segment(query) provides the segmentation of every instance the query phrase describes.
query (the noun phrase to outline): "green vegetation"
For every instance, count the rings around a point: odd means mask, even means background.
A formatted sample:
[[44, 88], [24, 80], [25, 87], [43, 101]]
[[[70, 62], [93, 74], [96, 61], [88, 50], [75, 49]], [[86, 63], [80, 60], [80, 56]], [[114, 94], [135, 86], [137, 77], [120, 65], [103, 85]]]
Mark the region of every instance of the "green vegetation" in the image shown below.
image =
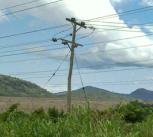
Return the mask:
[[147, 105], [137, 102], [133, 102], [126, 105], [119, 105], [114, 108], [104, 111], [94, 111], [84, 108], [74, 108], [72, 113], [68, 114], [63, 112], [64, 111], [59, 111], [55, 108], [51, 108], [46, 112], [41, 108], [31, 113], [25, 113], [17, 110], [18, 103], [12, 106], [4, 113], [0, 114], [0, 136], [5, 137], [153, 137], [153, 109], [151, 105]]
[[24, 97], [39, 97], [48, 96], [52, 96], [52, 94], [48, 92], [44, 89], [43, 89], [35, 84], [34, 84], [30, 82], [8, 76], [0, 75], [0, 96], [12, 96], [10, 97], [14, 96], [19, 97], [23, 96]]
[[[0, 75], [0, 96], [19, 97], [54, 97], [60, 99], [66, 98], [66, 92], [56, 93], [58, 94], [52, 94], [50, 93], [46, 90], [33, 83], [27, 81], [12, 77], [4, 75]], [[131, 101], [137, 99], [148, 101], [149, 101], [153, 100], [153, 92], [145, 89], [138, 89], [130, 94], [122, 94], [116, 93], [106, 90], [90, 86], [85, 87], [85, 88], [87, 95], [90, 100], [103, 101], [115, 101], [119, 102], [124, 101]], [[76, 100], [84, 100], [84, 91], [81, 89], [77, 89], [72, 92], [72, 98]]]
[[[128, 101], [133, 99], [132, 97], [117, 93], [111, 92], [107, 90], [102, 89], [90, 86], [86, 86], [88, 87], [85, 87], [86, 92], [89, 99], [92, 100], [101, 101], [99, 100], [106, 101], [119, 101], [117, 102], [124, 101]], [[80, 89], [74, 90], [72, 93], [72, 97], [75, 99], [84, 99], [84, 92], [82, 88]], [[63, 93], [58, 93], [56, 94], [60, 97], [66, 97], [66, 92], [61, 92]]]

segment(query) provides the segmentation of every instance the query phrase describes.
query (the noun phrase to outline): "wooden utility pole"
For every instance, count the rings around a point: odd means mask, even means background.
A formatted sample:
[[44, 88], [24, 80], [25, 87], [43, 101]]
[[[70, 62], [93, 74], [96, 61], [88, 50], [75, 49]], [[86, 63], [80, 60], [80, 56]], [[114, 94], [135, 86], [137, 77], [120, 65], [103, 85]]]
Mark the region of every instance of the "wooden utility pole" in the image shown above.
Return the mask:
[[[61, 38], [57, 39], [55, 38], [51, 39], [55, 42], [59, 41], [57, 40], [62, 40], [62, 44], [67, 45], [68, 45], [69, 48], [71, 53], [70, 56], [70, 62], [69, 71], [68, 78], [67, 93], [67, 111], [70, 112], [71, 112], [71, 105], [72, 107], [71, 103], [72, 89], [72, 81], [73, 67], [74, 63], [75, 49], [76, 48], [79, 46], [83, 46], [80, 44], [76, 43], [76, 35], [77, 31], [83, 27], [83, 28], [87, 28], [86, 27], [84, 22], [77, 22], [75, 18], [70, 18], [72, 19], [67, 18], [66, 20], [70, 22], [73, 26], [72, 41], [66, 40]], [[79, 28], [76, 27], [79, 26]]]
[[68, 80], [67, 95], [67, 111], [70, 112], [71, 110], [71, 101], [72, 87], [71, 88], [72, 84], [72, 79], [73, 67], [74, 61], [75, 47], [76, 32], [76, 24], [73, 24], [73, 29], [72, 42], [70, 50], [71, 50], [70, 61], [69, 72], [68, 76]]

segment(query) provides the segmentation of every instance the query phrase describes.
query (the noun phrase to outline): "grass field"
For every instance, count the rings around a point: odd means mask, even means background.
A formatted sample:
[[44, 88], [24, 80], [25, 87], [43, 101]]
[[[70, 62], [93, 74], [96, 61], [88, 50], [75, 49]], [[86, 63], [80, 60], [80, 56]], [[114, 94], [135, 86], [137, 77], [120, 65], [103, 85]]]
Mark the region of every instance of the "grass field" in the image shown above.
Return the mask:
[[[42, 109], [46, 110], [50, 107], [55, 107], [61, 110], [66, 110], [66, 99], [50, 98], [42, 98], [26, 97], [0, 97], [0, 112], [3, 112], [7, 110], [11, 105], [19, 103], [19, 110], [25, 111], [27, 112], [31, 112], [40, 108], [44, 108]], [[114, 106], [120, 102], [115, 102], [99, 101], [90, 101], [91, 107], [91, 108], [95, 110], [97, 109], [99, 110], [103, 110], [108, 108]], [[82, 105], [83, 106], [85, 105], [85, 101], [72, 100], [74, 101], [72, 102], [74, 106]]]
[[133, 102], [125, 105], [117, 105], [116, 107], [101, 111], [99, 110], [93, 110], [82, 107], [74, 108], [71, 113], [67, 113], [53, 108], [48, 109], [48, 111], [44, 111], [43, 109], [38, 109], [30, 113], [23, 112], [18, 110], [17, 105], [13, 105], [6, 111], [0, 114], [0, 137], [153, 137], [153, 110], [152, 106], [150, 106], [137, 102]]

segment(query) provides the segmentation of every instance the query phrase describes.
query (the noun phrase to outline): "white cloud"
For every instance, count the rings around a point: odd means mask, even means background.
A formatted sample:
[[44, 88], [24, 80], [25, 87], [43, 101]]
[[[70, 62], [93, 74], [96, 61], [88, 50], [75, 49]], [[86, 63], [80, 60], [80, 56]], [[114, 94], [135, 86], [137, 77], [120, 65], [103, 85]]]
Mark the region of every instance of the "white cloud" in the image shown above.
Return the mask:
[[8, 19], [4, 14], [4, 13], [0, 11], [0, 23], [6, 21], [8, 21]]
[[150, 6], [153, 6], [153, 0], [142, 0], [142, 4]]
[[[81, 65], [92, 65], [101, 64], [105, 66], [111, 63], [115, 66], [127, 66], [125, 65], [132, 66], [140, 65], [145, 66], [152, 66], [153, 61], [147, 62], [141, 62], [139, 61], [153, 59], [153, 47], [145, 46], [147, 47], [140, 48], [139, 46], [143, 45], [152, 44], [153, 44], [153, 40], [146, 36], [142, 37], [133, 39], [128, 39], [123, 41], [119, 41], [107, 43], [99, 45], [94, 45], [89, 49], [90, 53], [91, 54], [83, 55], [79, 55], [79, 60], [81, 63]], [[46, 21], [50, 22], [50, 24], [52, 24], [59, 23], [57, 24], [66, 23], [65, 18], [68, 17], [76, 17], [79, 19], [88, 19], [112, 14], [116, 14], [116, 12], [111, 3], [109, 0], [74, 0], [64, 0], [66, 1], [53, 5], [28, 11], [26, 13]], [[95, 42], [100, 41], [104, 42], [106, 41], [110, 41], [116, 39], [139, 36], [145, 35], [145, 34], [140, 28], [136, 27], [132, 28], [129, 28], [123, 29], [127, 31], [110, 31], [106, 30], [100, 33], [95, 32], [94, 37], [90, 37], [90, 41]], [[104, 21], [124, 23], [122, 20], [120, 20], [118, 16], [115, 18], [102, 19]], [[108, 51], [108, 50], [115, 49], [119, 49], [122, 48], [130, 48], [125, 50]], [[47, 56], [51, 57], [55, 57], [57, 60], [57, 54], [51, 54], [50, 56], [48, 52]], [[1, 4], [9, 5], [9, 0], [6, 0], [6, 1]], [[114, 0], [114, 2], [122, 2], [119, 0]], [[121, 26], [128, 27], [126, 26], [128, 25], [124, 24]], [[133, 48], [131, 47], [136, 47], [137, 45], [139, 48]], [[48, 0], [44, 0], [44, 2], [50, 1]], [[16, 0], [16, 2], [21, 2], [18, 0]], [[18, 8], [22, 10], [23, 7]], [[136, 32], [129, 32], [131, 31], [138, 31]], [[105, 52], [101, 52], [102, 49]], [[13, 2], [11, 2], [12, 4], [13, 6]], [[63, 54], [63, 51], [62, 53], [59, 54]], [[111, 29], [111, 27], [108, 28]]]
[[116, 3], [120, 3], [124, 0], [111, 0], [111, 2]]

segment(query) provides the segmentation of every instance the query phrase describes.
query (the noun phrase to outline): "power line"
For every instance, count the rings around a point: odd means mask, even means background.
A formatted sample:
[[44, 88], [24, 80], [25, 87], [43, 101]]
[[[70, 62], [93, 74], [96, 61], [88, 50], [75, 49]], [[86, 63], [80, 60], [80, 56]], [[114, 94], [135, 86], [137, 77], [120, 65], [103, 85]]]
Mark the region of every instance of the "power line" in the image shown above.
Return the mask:
[[95, 32], [100, 33], [101, 32], [105, 32], [105, 30], [110, 31], [118, 31], [131, 32], [140, 32], [142, 31], [130, 30], [125, 30], [127, 29], [124, 30], [120, 28], [118, 29], [114, 29], [102, 28], [97, 28], [96, 26], [94, 31], [92, 34], [91, 32], [91, 34], [87, 33], [82, 34], [86, 36], [82, 36], [77, 39], [79, 40], [83, 39], [88, 38], [92, 35], [94, 34], [94, 33]]
[[45, 84], [45, 88], [49, 82], [50, 82], [53, 77], [55, 77], [56, 73], [60, 70], [61, 67], [64, 63], [69, 55], [70, 51], [69, 50], [68, 54], [66, 54], [62, 61], [57, 68], [53, 73], [50, 78], [49, 78]]
[[0, 39], [9, 38], [10, 37], [14, 37], [18, 36], [23, 35], [34, 33], [43, 31], [47, 31], [48, 30], [61, 28], [67, 26], [67, 24], [63, 24], [65, 25], [60, 25], [51, 27], [43, 28], [30, 31], [26, 31], [24, 32], [11, 34], [3, 36], [0, 36]]
[[[109, 52], [116, 51], [125, 50], [137, 48], [144, 48], [148, 47], [153, 46], [153, 44], [149, 44], [147, 45], [143, 45], [130, 47], [121, 48], [117, 48], [106, 50], [102, 50], [100, 49], [97, 51], [101, 53], [102, 52]], [[85, 52], [79, 53], [79, 55], [84, 55], [93, 53], [91, 52], [93, 51], [89, 51]]]
[[[101, 71], [97, 70], [93, 72], [94, 71], [91, 72], [89, 72], [85, 71], [87, 72], [82, 72], [82, 74], [97, 74], [95, 73], [99, 74], [99, 73], [114, 72], [126, 71], [137, 70], [143, 70], [147, 68], [145, 67], [139, 67], [135, 68], [124, 68], [120, 69], [106, 70], [99, 70]], [[13, 73], [9, 75], [24, 75], [29, 74], [31, 75], [32, 74], [39, 73], [43, 72], [42, 73], [53, 71], [56, 71], [54, 70], [46, 70], [42, 71], [38, 71], [26, 72], [15, 73], [17, 74], [14, 73], [14, 74]], [[97, 67], [101, 67], [103, 65], [94, 65], [92, 66], [80, 67], [80, 69], [87, 68]], [[149, 60], [145, 60], [141, 61], [129, 62], [132, 63], [136, 63], [140, 62], [153, 61], [153, 59]], [[58, 70], [61, 71], [65, 71], [68, 69], [61, 69], [63, 70]], [[60, 74], [62, 75], [56, 75], [59, 76], [65, 76], [65, 73], [64, 75]], [[152, 69], [150, 66], [149, 69]], [[107, 65], [111, 65], [113, 64], [109, 64]], [[76, 75], [75, 73], [74, 75]]]
[[32, 61], [45, 60], [50, 58], [45, 57], [47, 58], [32, 58], [26, 59], [16, 60], [4, 61], [0, 61], [0, 64], [4, 64], [15, 63], [19, 63], [23, 62], [21, 63], [25, 62]]
[[0, 54], [11, 53], [9, 52], [13, 53], [11, 52], [17, 52], [22, 51], [35, 49], [40, 48], [46, 47], [44, 48], [51, 46], [49, 45], [42, 45], [38, 46], [40, 45], [28, 48], [19, 49], [13, 50], [4, 51], [0, 52]]
[[[107, 83], [109, 84], [105, 83], [107, 84], [100, 82], [90, 82], [92, 83], [88, 82], [90, 83], [85, 83], [85, 85], [90, 85], [95, 84], [99, 85], [100, 83], [100, 85], [113, 86], [130, 86], [134, 85], [132, 86], [140, 84], [143, 85], [141, 84], [146, 85], [152, 85], [153, 84], [152, 81], [143, 81], [140, 83], [137, 82], [133, 83], [135, 82], [131, 83], [133, 82], [129, 83], [121, 83], [123, 84], [119, 83], [113, 83], [111, 84]], [[60, 87], [64, 87], [67, 85], [65, 84], [55, 84], [51, 86], [55, 86], [58, 87], [56, 86]], [[80, 85], [77, 83], [75, 83], [75, 85]]]
[[[132, 33], [138, 32], [142, 32], [140, 30], [136, 30], [124, 29], [120, 29], [122, 28], [117, 29], [111, 28], [113, 29], [105, 28], [99, 28], [95, 27], [95, 29], [99, 30], [95, 32], [101, 33], [99, 32], [111, 31], [117, 31], [130, 32], [134, 32]], [[101, 30], [102, 31], [100, 31], [100, 30]]]
[[[95, 29], [111, 30], [121, 31], [134, 32], [141, 32], [140, 29], [134, 28], [132, 28], [132, 31], [130, 27], [126, 27], [125, 24], [122, 24], [122, 26], [118, 25], [114, 25], [106, 24], [108, 25], [104, 24], [93, 24], [94, 23], [90, 24], [89, 22], [89, 27], [92, 25], [93, 25]], [[142, 23], [140, 24], [131, 24], [134, 25], [145, 25], [150, 26], [153, 24], [148, 24]], [[100, 26], [104, 27], [102, 28], [98, 27]], [[100, 22], [103, 23], [108, 23], [106, 22]], [[114, 23], [112, 22], [107, 22], [110, 23]], [[115, 23], [118, 24], [120, 23]], [[110, 28], [107, 28], [108, 27]]]
[[27, 8], [20, 10], [15, 11], [10, 13], [7, 13], [0, 16], [5, 16], [12, 15], [16, 13], [24, 12], [25, 11], [34, 9], [46, 6], [52, 4], [57, 3], [62, 1], [64, 0], [57, 0], [55, 1], [50, 2], [43, 4], [42, 4], [35, 6]]
[[89, 103], [90, 105], [87, 95], [84, 84], [83, 80], [79, 67], [78, 61], [76, 56], [75, 55], [75, 59], [78, 72], [80, 79], [82, 87], [83, 93], [84, 91], [84, 96], [87, 103], [89, 109]]
[[[92, 74], [99, 74], [104, 73], [117, 72], [126, 71], [141, 70], [147, 69], [148, 68], [141, 67], [139, 68], [125, 68], [121, 69], [107, 70], [100, 70], [88, 72], [81, 72], [83, 73], [79, 72], [83, 75]], [[30, 75], [30, 76], [34, 74], [34, 76], [36, 75], [40, 75], [42, 73], [48, 73], [52, 71], [50, 70], [46, 71], [48, 70], [44, 71], [27, 72], [23, 73], [25, 72], [10, 74], [8, 75], [21, 76]], [[27, 78], [44, 78], [48, 77], [48, 75], [44, 76], [44, 75], [41, 77], [42, 76], [34, 77], [29, 77]], [[56, 76], [61, 77], [65, 76], [67, 75], [63, 73], [61, 74], [56, 75]], [[66, 71], [66, 69], [61, 69], [63, 70], [58, 70], [61, 72]], [[78, 76], [79, 76], [79, 75], [75, 73], [75, 74], [72, 75]], [[56, 70], [51, 70], [54, 71]], [[150, 69], [152, 69], [151, 67]], [[80, 68], [81, 70], [81, 67]]]
[[89, 45], [100, 44], [104, 44], [112, 42], [125, 40], [130, 39], [139, 38], [147, 36], [149, 36], [153, 35], [153, 33], [149, 33], [145, 35], [142, 35], [130, 37], [123, 38], [117, 39], [106, 41], [96, 42], [90, 43], [86, 43], [83, 45]]
[[[113, 28], [115, 29], [103, 28], [99, 28], [95, 27], [95, 30], [93, 33], [89, 34], [87, 36], [87, 33], [83, 34], [86, 36], [81, 36], [81, 37], [77, 39], [79, 40], [84, 39], [89, 37], [93, 34], [94, 34], [94, 33], [95, 32], [100, 33], [100, 32], [105, 32], [105, 30], [110, 31], [118, 31], [131, 32], [135, 33], [136, 32], [142, 32], [140, 30], [138, 31], [134, 30], [130, 30], [126, 29], [128, 30], [120, 28], [117, 29]], [[131, 39], [136, 38], [134, 37], [130, 37], [128, 38], [124, 38], [127, 39]], [[118, 39], [114, 41], [124, 40], [124, 39]], [[153, 35], [151, 34], [149, 33], [149, 35]], [[145, 35], [144, 36], [140, 36], [143, 37], [147, 35]], [[138, 36], [135, 37], [139, 37], [139, 36]], [[110, 42], [112, 42], [111, 40]], [[97, 29], [98, 29], [98, 30], [97, 31]], [[101, 30], [102, 30], [103, 31], [101, 31]], [[109, 42], [109, 41], [108, 40], [108, 42]], [[96, 42], [96, 44], [97, 44], [97, 43]], [[86, 43], [86, 45], [87, 45], [87, 44]]]
[[[120, 25], [115, 25], [101, 24], [96, 24], [90, 23], [92, 24], [88, 24], [88, 27], [92, 26], [96, 26], [100, 27], [99, 26], [106, 27], [119, 28], [117, 29], [125, 28], [129, 29], [129, 27], [127, 26], [124, 25], [126, 24]], [[135, 28], [133, 29], [137, 30], [139, 29]]]
[[[110, 85], [122, 85], [120, 86], [124, 85], [128, 85], [133, 84], [131, 85], [139, 84], [143, 84], [141, 83], [147, 84], [145, 83], [153, 82], [153, 79], [139, 79], [141, 80], [138, 79], [136, 80], [131, 80], [127, 81], [129, 80], [125, 81], [99, 81], [95, 82], [97, 81], [92, 82], [84, 83], [86, 85], [91, 84], [95, 84]], [[57, 86], [66, 86], [66, 83], [62, 84], [55, 83], [52, 85]], [[74, 83], [74, 85], [79, 85], [79, 83]]]
[[[121, 30], [126, 31], [137, 32], [141, 32], [140, 29], [138, 29], [134, 28], [134, 30], [132, 27], [132, 29], [128, 27], [123, 26], [119, 26], [107, 25], [98, 25], [92, 24], [89, 26], [93, 25], [95, 29], [103, 29], [106, 30], [104, 29], [109, 30]], [[99, 26], [100, 26], [100, 27], [99, 28]], [[102, 28], [102, 27], [103, 27], [104, 28]]]
[[95, 31], [95, 29], [93, 29], [90, 33], [86, 34], [88, 33], [84, 34], [85, 35], [80, 37], [76, 40], [79, 40], [87, 38], [93, 35]]
[[56, 48], [52, 49], [54, 48], [50, 49], [47, 49], [35, 51], [26, 52], [18, 53], [11, 54], [1, 55], [0, 58], [13, 56], [22, 55], [34, 53], [44, 52], [48, 51], [57, 50], [64, 49], [68, 49], [66, 47], [62, 47], [60, 48]]
[[[112, 24], [115, 25], [113, 24], [120, 25], [125, 25], [125, 23], [119, 22], [103, 21], [104, 20], [100, 21], [89, 21], [92, 22], [88, 24], [97, 23], [108, 24]], [[143, 25], [151, 26], [153, 23], [153, 22], [146, 22], [144, 23], [133, 23], [131, 24], [127, 23], [127, 25], [132, 26], [145, 26]]]
[[[153, 6], [148, 6], [146, 7], [140, 8], [129, 10], [127, 10], [123, 12], [119, 12], [116, 14], [112, 14], [99, 17], [93, 18], [86, 20], [83, 21], [90, 21], [98, 19], [103, 19], [112, 18], [118, 16], [122, 16], [120, 15], [124, 16], [122, 15], [132, 14], [144, 12], [150, 10], [153, 10], [152, 7], [153, 9]], [[142, 10], [142, 11], [141, 12], [141, 10]]]
[[6, 49], [9, 48], [13, 48], [11, 47], [15, 48], [16, 47], [29, 45], [36, 44], [46, 43], [50, 42], [50, 39], [45, 39], [47, 40], [39, 40], [30, 42], [26, 42], [17, 44], [4, 46], [0, 46], [0, 50]]
[[[122, 71], [135, 70], [142, 70], [147, 68], [144, 67], [141, 67], [137, 68], [127, 68], [119, 69], [111, 70], [107, 70], [97, 71], [96, 69], [96, 72], [91, 72], [87, 73], [89, 72], [81, 73], [84, 74], [98, 73], [101, 72], [99, 73], [103, 72], [112, 72], [116, 71], [114, 72], [118, 71]], [[38, 60], [43, 60], [48, 58], [32, 58], [30, 59], [20, 60], [12, 61], [0, 62], [1, 64], [6, 63], [12, 63], [10, 62], [14, 63], [19, 62]], [[100, 67], [103, 65], [92, 65], [88, 66], [80, 67], [80, 69], [89, 68], [93, 68]], [[46, 71], [44, 72], [49, 72], [52, 70], [44, 70], [42, 71], [38, 71], [34, 72], [36, 71], [29, 72], [22, 72], [21, 74], [25, 75], [23, 74], [26, 73], [25, 74], [29, 73], [31, 74], [32, 73], [38, 73]], [[133, 61], [128, 63], [138, 63], [150, 61], [153, 61], [153, 59], [148, 60], [147, 58], [146, 60], [138, 61]], [[61, 69], [63, 70], [59, 70], [61, 71], [65, 71], [68, 69]], [[12, 75], [21, 75], [19, 74], [9, 74]], [[110, 65], [114, 65], [112, 64], [107, 64]], [[152, 69], [151, 67], [150, 69]], [[53, 69], [52, 71], [54, 71]]]
[[5, 10], [18, 7], [21, 6], [22, 6], [30, 4], [41, 1], [43, 0], [34, 0], [32, 1], [27, 2], [19, 4], [18, 4], [11, 6], [1, 9], [0, 8], [1, 12], [3, 10]]
[[69, 55], [70, 52], [69, 51], [67, 55], [66, 53], [66, 55], [62, 61], [57, 68], [50, 78], [48, 80], [45, 85], [47, 85], [56, 74], [60, 69], [63, 64], [66, 60]]
[[63, 33], [68, 31], [72, 29], [72, 27], [70, 27], [68, 28], [63, 30], [55, 34], [54, 37], [60, 34], [64, 34]]
[[[0, 62], [1, 64], [14, 63], [18, 63], [23, 62], [21, 63], [29, 61], [35, 61], [39, 60], [50, 59], [46, 57], [47, 58], [34, 58], [26, 59], [18, 60], [6, 61], [2, 61]], [[88, 66], [84, 66], [79, 68], [84, 69], [86, 68], [87, 69], [92, 69], [103, 66], [104, 65], [92, 65]], [[153, 61], [153, 59], [147, 59], [145, 60], [128, 62], [129, 63], [138, 63], [150, 61]], [[111, 64], [111, 63], [104, 66], [109, 67], [111, 66], [109, 65], [113, 65], [115, 64]], [[146, 69], [144, 68], [136, 68], [139, 69]], [[65, 69], [61, 71], [66, 71], [66, 69]], [[109, 71], [103, 71], [106, 72], [111, 72]], [[125, 70], [129, 70], [129, 69], [125, 69]], [[116, 70], [114, 71], [118, 71], [120, 70]], [[130, 69], [130, 70], [134, 70], [132, 69]], [[121, 70], [122, 72], [122, 69]]]

